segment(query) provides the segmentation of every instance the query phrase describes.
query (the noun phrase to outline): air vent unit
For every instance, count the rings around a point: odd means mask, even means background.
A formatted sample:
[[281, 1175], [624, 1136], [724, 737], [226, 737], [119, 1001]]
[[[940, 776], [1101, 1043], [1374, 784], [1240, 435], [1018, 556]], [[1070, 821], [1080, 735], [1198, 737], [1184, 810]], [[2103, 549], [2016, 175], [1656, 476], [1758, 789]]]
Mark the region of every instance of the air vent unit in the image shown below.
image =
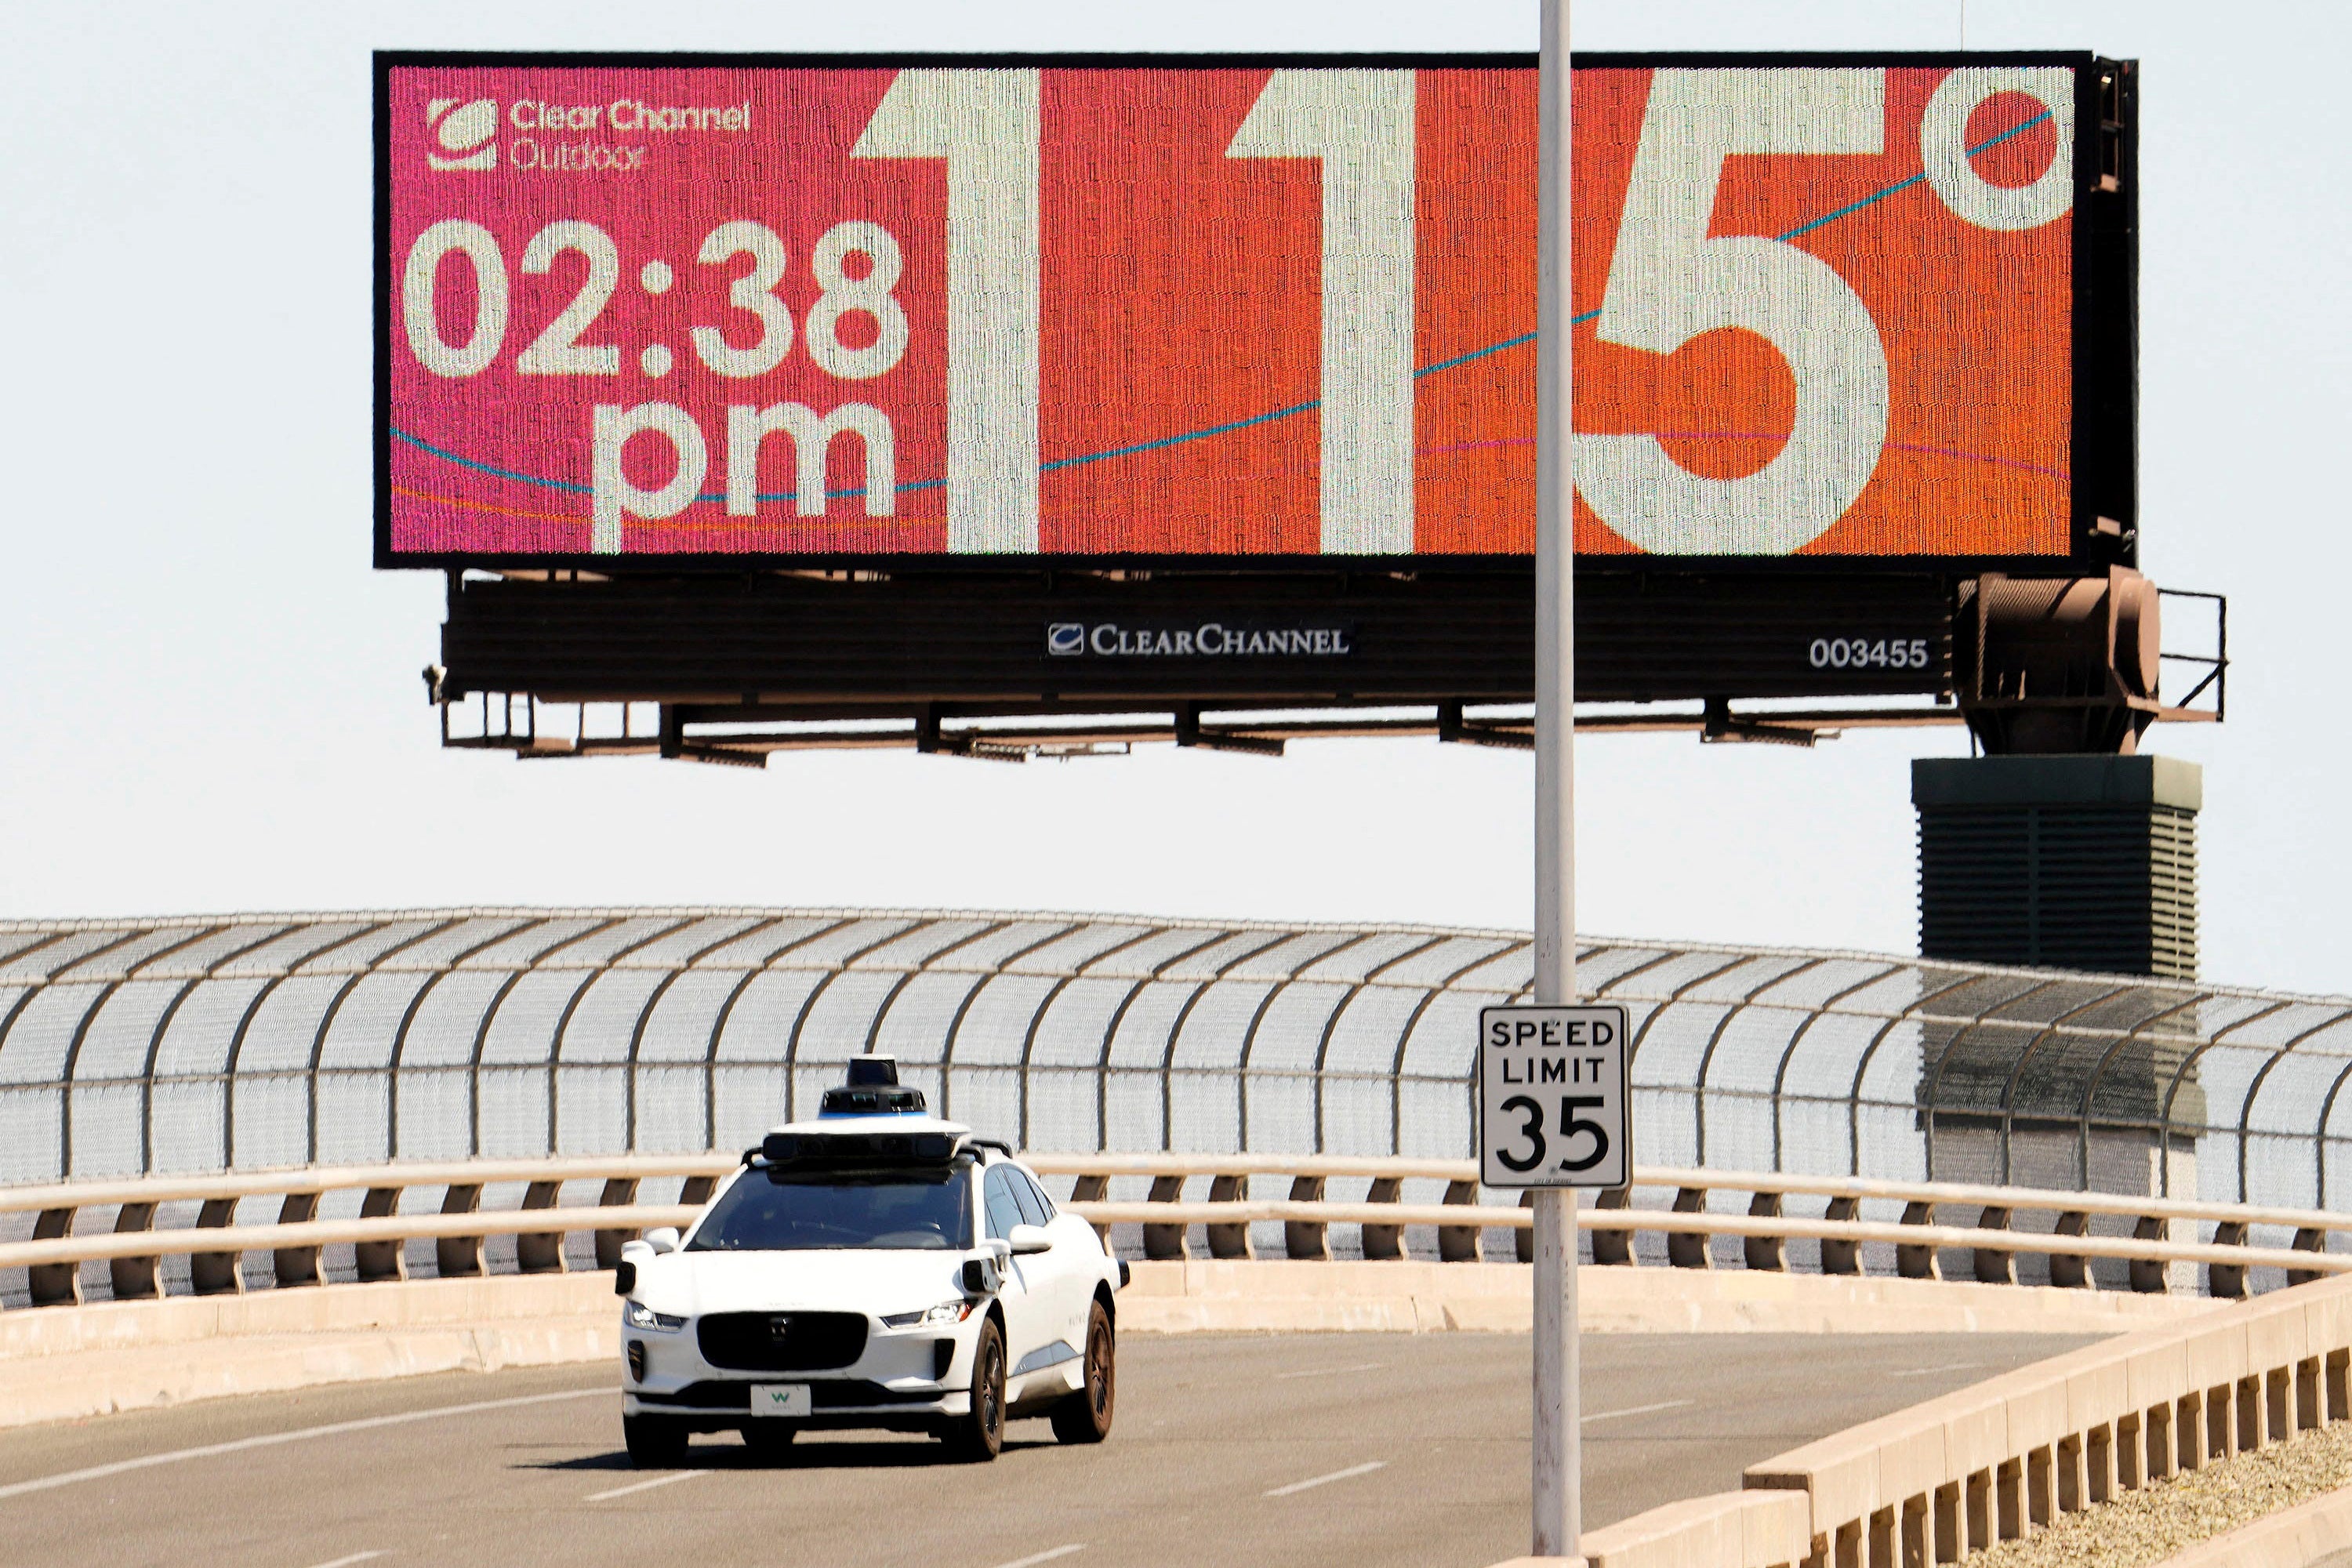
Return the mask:
[[2194, 763], [2154, 756], [2060, 755], [1918, 761], [1913, 763], [1913, 797], [1919, 822], [1920, 950], [1924, 957], [2191, 979], [2197, 972], [2196, 816], [2201, 805], [2201, 770]]

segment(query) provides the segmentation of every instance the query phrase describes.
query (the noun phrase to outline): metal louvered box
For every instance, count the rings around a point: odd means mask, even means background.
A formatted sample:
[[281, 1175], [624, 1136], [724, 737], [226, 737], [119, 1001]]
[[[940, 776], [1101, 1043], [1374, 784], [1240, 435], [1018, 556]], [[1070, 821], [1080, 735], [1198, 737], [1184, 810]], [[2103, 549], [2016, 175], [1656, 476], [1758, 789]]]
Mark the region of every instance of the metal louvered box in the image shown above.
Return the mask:
[[2154, 756], [2063, 755], [1921, 760], [1913, 763], [1913, 800], [1919, 816], [1920, 952], [1926, 957], [2189, 979], [2197, 971], [2196, 817], [2201, 806], [2201, 770], [2196, 763]]

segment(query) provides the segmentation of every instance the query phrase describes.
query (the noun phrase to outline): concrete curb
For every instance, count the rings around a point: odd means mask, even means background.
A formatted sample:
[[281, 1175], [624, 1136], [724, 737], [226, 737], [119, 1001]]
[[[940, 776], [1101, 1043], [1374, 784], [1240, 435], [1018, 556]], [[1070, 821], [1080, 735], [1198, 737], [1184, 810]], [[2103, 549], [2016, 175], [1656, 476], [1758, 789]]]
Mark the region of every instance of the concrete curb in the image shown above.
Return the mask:
[[232, 1296], [103, 1303], [0, 1313], [0, 1428], [76, 1419], [207, 1399], [456, 1371], [478, 1371], [618, 1359], [619, 1333], [609, 1274], [507, 1276], [295, 1289]]
[[[205, 1399], [458, 1370], [484, 1371], [618, 1358], [618, 1323], [609, 1273], [589, 1272], [330, 1286], [0, 1312], [0, 1427], [75, 1419]], [[1584, 1324], [1592, 1332], [1789, 1332], [1963, 1331], [2110, 1333], [2199, 1316], [2218, 1305], [2200, 1299], [1880, 1279], [1614, 1268], [1584, 1271]], [[1202, 1331], [1527, 1331], [1532, 1316], [1528, 1269], [1517, 1264], [1196, 1259], [1138, 1263], [1118, 1304], [1121, 1328], [1144, 1334]]]
[[193, 1356], [178, 1344], [109, 1350], [0, 1365], [0, 1427], [72, 1420], [217, 1398], [458, 1371], [478, 1372], [617, 1359], [619, 1349], [618, 1323], [608, 1314], [602, 1317], [373, 1332], [268, 1335], [223, 1341]]
[[244, 1294], [96, 1303], [74, 1308], [40, 1308], [0, 1313], [0, 1371], [26, 1359], [275, 1335], [328, 1334], [438, 1328], [500, 1321], [617, 1316], [610, 1273], [512, 1275], [286, 1289]]
[[[2110, 1334], [2188, 1321], [2225, 1305], [2200, 1298], [1863, 1277], [1852, 1278], [1780, 1273], [1594, 1267], [1580, 1272], [1580, 1321], [1591, 1332], [2025, 1332]], [[1533, 1312], [1528, 1270], [1517, 1264], [1194, 1259], [1138, 1264], [1118, 1305], [1123, 1326], [1140, 1331], [1528, 1331]]]
[[2352, 1488], [2345, 1488], [2255, 1521], [2200, 1544], [2158, 1564], [2157, 1568], [2307, 1568], [2352, 1549]]

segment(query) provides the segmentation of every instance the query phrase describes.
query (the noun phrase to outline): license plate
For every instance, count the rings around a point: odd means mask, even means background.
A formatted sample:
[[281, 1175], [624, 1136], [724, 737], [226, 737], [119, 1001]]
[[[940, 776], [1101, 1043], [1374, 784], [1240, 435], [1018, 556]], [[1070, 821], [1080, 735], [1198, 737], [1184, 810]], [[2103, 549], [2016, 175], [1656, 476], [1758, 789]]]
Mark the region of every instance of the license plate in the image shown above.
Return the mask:
[[810, 1385], [805, 1384], [754, 1384], [751, 1391], [751, 1413], [756, 1416], [805, 1417], [811, 1415], [813, 1407]]

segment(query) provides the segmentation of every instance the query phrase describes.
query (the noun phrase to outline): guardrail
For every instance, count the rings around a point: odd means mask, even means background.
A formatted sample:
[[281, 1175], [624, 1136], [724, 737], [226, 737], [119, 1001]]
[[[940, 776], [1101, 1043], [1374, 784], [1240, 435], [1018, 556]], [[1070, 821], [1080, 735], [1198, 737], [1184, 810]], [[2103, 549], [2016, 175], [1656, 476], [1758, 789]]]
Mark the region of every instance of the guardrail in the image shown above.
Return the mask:
[[[163, 1293], [162, 1258], [188, 1257], [191, 1290], [207, 1295], [246, 1289], [243, 1254], [268, 1252], [276, 1286], [320, 1284], [322, 1247], [350, 1244], [361, 1281], [406, 1279], [406, 1243], [432, 1239], [440, 1276], [482, 1274], [488, 1237], [514, 1236], [520, 1272], [562, 1271], [567, 1234], [593, 1233], [597, 1267], [611, 1267], [623, 1242], [644, 1228], [688, 1224], [738, 1156], [724, 1152], [326, 1168], [0, 1189], [0, 1213], [36, 1214], [32, 1238], [0, 1244], [0, 1270], [24, 1269], [34, 1306], [79, 1303], [82, 1263], [107, 1261], [116, 1299], [149, 1299]], [[1859, 1275], [1864, 1244], [1892, 1244], [1901, 1277], [1941, 1279], [1940, 1252], [1964, 1250], [1978, 1282], [2015, 1283], [2020, 1255], [2046, 1256], [2053, 1285], [2091, 1288], [2091, 1258], [2125, 1259], [2132, 1289], [2165, 1291], [2174, 1265], [2204, 1265], [2210, 1294], [2243, 1297], [2252, 1268], [2281, 1268], [2292, 1283], [2352, 1271], [2352, 1255], [2326, 1252], [2330, 1234], [2352, 1230], [2352, 1215], [2091, 1193], [1647, 1167], [1577, 1216], [1601, 1265], [1632, 1265], [1636, 1233], [1663, 1234], [1671, 1265], [1712, 1268], [1714, 1238], [1738, 1237], [1747, 1268], [1784, 1270], [1790, 1239], [1818, 1239], [1823, 1273]], [[1107, 1235], [1114, 1224], [1140, 1224], [1147, 1258], [1187, 1257], [1189, 1228], [1202, 1226], [1211, 1258], [1255, 1257], [1253, 1225], [1281, 1223], [1285, 1255], [1328, 1259], [1331, 1226], [1358, 1226], [1365, 1258], [1402, 1258], [1405, 1226], [1434, 1226], [1441, 1260], [1477, 1261], [1485, 1231], [1516, 1230], [1517, 1256], [1529, 1257], [1529, 1211], [1486, 1202], [1467, 1160], [1162, 1154], [1030, 1154], [1038, 1172], [1074, 1178], [1069, 1206]], [[320, 1198], [343, 1190], [362, 1193], [356, 1216], [320, 1218]], [[520, 1207], [484, 1209], [484, 1191], [496, 1184], [524, 1184]], [[643, 1182], [681, 1179], [676, 1204], [638, 1203]], [[274, 1223], [237, 1224], [241, 1202], [278, 1197]], [[1108, 1183], [1122, 1176], [1151, 1181], [1144, 1201], [1110, 1200]], [[1406, 1181], [1445, 1182], [1441, 1203], [1401, 1202]], [[2129, 1218], [2132, 1236], [2091, 1235], [2088, 1225], [2095, 1215]], [[200, 1205], [193, 1224], [157, 1227], [165, 1205]], [[439, 1189], [436, 1212], [401, 1214], [405, 1194]], [[84, 1211], [114, 1211], [110, 1231], [73, 1234]], [[1286, 1198], [1250, 1197], [1252, 1179], [1289, 1178]], [[565, 1185], [601, 1182], [594, 1205], [563, 1205]], [[2293, 1230], [2288, 1247], [2251, 1245], [2254, 1226]], [[1863, 1218], [1864, 1202], [1904, 1205], [1898, 1221]], [[1327, 1191], [1337, 1181], [1366, 1183], [1361, 1200], [1335, 1200]], [[1744, 1214], [1709, 1209], [1715, 1194], [1745, 1196]], [[2019, 1215], [2053, 1215], [2050, 1232], [2018, 1228]], [[1820, 1215], [1785, 1212], [1790, 1196], [1822, 1202]], [[2210, 1223], [2211, 1240], [2176, 1239], [2179, 1227]], [[1973, 1224], [1942, 1224], [1938, 1210], [1973, 1208]], [[1635, 1193], [1672, 1194], [1664, 1206], [1635, 1206]], [[1186, 1184], [1206, 1178], [1205, 1198], [1187, 1197]]]
[[[35, 1307], [81, 1302], [80, 1264], [106, 1260], [116, 1300], [151, 1299], [162, 1294], [160, 1262], [163, 1256], [187, 1256], [194, 1293], [206, 1295], [244, 1291], [243, 1253], [270, 1252], [274, 1283], [280, 1288], [323, 1283], [320, 1255], [326, 1245], [352, 1244], [360, 1281], [407, 1279], [406, 1242], [433, 1238], [438, 1276], [481, 1275], [488, 1237], [513, 1235], [520, 1272], [561, 1272], [566, 1233], [593, 1230], [598, 1268], [613, 1267], [622, 1244], [645, 1228], [688, 1224], [738, 1156], [705, 1154], [329, 1167], [184, 1178], [154, 1178], [0, 1189], [0, 1213], [37, 1213], [32, 1240], [0, 1244], [0, 1269], [25, 1268], [29, 1299]], [[364, 1192], [358, 1217], [323, 1220], [315, 1217], [324, 1194], [356, 1189]], [[635, 1203], [640, 1182], [684, 1177], [678, 1204], [664, 1205]], [[235, 1217], [241, 1201], [280, 1196], [276, 1223], [239, 1226]], [[398, 1205], [409, 1189], [438, 1187], [444, 1193], [439, 1213], [402, 1215]], [[603, 1181], [600, 1202], [593, 1206], [559, 1207], [562, 1187], [576, 1181]], [[482, 1210], [485, 1187], [527, 1183], [520, 1208]], [[74, 1236], [73, 1226], [81, 1210], [110, 1208], [117, 1215], [110, 1234]], [[153, 1226], [162, 1205], [200, 1203], [195, 1224], [162, 1230]]]

